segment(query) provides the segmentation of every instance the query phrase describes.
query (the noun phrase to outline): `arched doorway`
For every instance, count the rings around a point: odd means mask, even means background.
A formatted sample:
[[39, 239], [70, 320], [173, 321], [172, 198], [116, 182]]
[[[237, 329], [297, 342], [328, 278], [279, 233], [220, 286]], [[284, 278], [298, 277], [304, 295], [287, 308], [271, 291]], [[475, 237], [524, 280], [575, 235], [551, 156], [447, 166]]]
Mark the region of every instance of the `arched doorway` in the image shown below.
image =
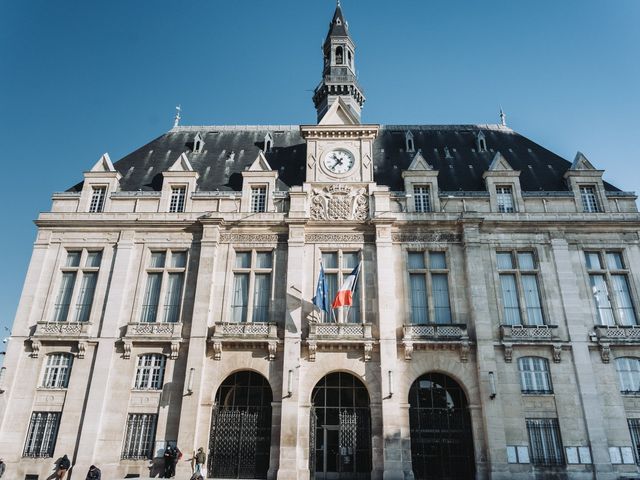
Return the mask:
[[266, 479], [269, 466], [272, 412], [271, 414], [272, 391], [266, 379], [257, 373], [246, 371], [242, 371], [228, 377], [220, 386], [216, 394], [211, 427], [207, 477], [239, 479]]
[[412, 385], [409, 392], [411, 446], [413, 470], [416, 480], [432, 479], [445, 480], [459, 480], [474, 479], [475, 468], [471, 422], [466, 395], [458, 383], [448, 376], [438, 373], [428, 373], [418, 378]]
[[309, 453], [311, 478], [317, 480], [369, 480], [371, 475], [371, 436], [370, 431], [371, 419], [368, 392], [363, 383], [351, 374], [342, 372], [337, 372], [325, 376], [314, 388], [312, 394], [312, 405], [310, 417], [310, 448]]

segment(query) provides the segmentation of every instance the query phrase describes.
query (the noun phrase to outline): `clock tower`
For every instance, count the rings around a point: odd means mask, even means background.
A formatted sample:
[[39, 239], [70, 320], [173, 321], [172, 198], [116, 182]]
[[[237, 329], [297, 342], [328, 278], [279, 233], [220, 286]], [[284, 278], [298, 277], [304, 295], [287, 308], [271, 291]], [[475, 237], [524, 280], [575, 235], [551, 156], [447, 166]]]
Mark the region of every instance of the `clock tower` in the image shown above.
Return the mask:
[[355, 46], [348, 33], [348, 29], [339, 1], [324, 46], [324, 63], [323, 80], [313, 96], [318, 115], [318, 125], [301, 125], [300, 131], [307, 144], [306, 155], [306, 181], [304, 187], [311, 195], [311, 218], [317, 220], [366, 220], [369, 216], [370, 195], [376, 188], [373, 177], [373, 143], [381, 126], [370, 124], [361, 124], [360, 117], [364, 97], [355, 79], [354, 58]]

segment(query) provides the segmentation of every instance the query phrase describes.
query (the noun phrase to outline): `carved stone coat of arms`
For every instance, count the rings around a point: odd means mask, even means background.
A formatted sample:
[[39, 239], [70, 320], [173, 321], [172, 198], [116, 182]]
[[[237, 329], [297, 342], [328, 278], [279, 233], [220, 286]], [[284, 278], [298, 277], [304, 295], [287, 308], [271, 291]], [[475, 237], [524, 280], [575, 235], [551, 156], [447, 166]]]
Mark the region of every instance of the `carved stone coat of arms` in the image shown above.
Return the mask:
[[364, 221], [369, 218], [369, 200], [365, 188], [353, 188], [347, 185], [334, 184], [320, 189], [315, 188], [312, 190], [310, 214], [312, 219], [317, 220], [351, 220]]

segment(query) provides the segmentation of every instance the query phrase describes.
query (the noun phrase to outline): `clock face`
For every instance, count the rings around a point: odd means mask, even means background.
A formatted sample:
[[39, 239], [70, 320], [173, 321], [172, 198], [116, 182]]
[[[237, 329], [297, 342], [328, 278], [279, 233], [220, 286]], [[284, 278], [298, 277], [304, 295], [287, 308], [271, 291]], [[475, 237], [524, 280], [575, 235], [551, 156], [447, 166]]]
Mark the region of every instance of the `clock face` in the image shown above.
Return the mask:
[[349, 152], [345, 150], [332, 150], [325, 155], [324, 162], [325, 167], [331, 172], [339, 174], [345, 173], [351, 170], [355, 163], [354, 156]]

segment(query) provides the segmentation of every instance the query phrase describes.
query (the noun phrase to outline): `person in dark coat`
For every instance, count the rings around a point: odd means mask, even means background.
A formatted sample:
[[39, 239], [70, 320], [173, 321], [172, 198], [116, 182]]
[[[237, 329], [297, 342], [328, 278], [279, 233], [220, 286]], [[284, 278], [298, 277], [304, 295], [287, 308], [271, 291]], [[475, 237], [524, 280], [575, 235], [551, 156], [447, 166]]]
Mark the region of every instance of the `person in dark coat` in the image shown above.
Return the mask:
[[66, 454], [58, 461], [57, 466], [56, 474], [58, 479], [63, 479], [70, 468], [71, 467], [71, 463], [67, 455]]
[[173, 463], [173, 459], [174, 455], [173, 451], [173, 447], [170, 445], [165, 448], [163, 456], [164, 462], [164, 467], [163, 478], [171, 478], [171, 474]]
[[101, 472], [99, 468], [94, 465], [91, 465], [88, 472], [85, 480], [101, 480]]
[[6, 464], [5, 464], [3, 459], [0, 458], [0, 478], [2, 477], [4, 473], [6, 468]]

